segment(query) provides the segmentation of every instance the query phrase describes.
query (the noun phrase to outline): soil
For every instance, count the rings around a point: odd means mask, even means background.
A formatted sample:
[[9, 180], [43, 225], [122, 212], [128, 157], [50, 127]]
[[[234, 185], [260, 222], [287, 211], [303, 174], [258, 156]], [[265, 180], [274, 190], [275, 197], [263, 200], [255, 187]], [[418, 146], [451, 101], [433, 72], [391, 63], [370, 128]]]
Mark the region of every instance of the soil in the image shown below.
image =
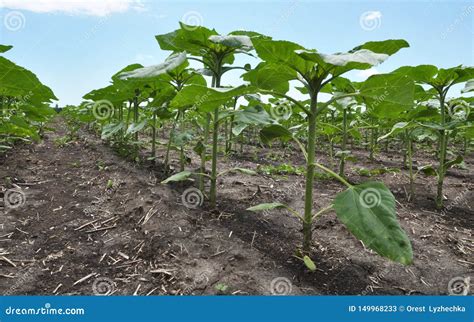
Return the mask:
[[[370, 178], [360, 176], [355, 170], [361, 168], [397, 167], [403, 162], [396, 151], [377, 153], [375, 161], [369, 161], [367, 150], [355, 150], [356, 161], [347, 163], [347, 176], [352, 181], [382, 180], [396, 195], [398, 216], [412, 243], [415, 263], [405, 266], [388, 261], [369, 250], [346, 230], [333, 212], [325, 213], [314, 225], [312, 258], [318, 269], [311, 273], [295, 254], [302, 238], [301, 225], [296, 218], [280, 210], [255, 214], [244, 209], [263, 202], [283, 202], [298, 210], [303, 210], [304, 177], [300, 175], [262, 175], [254, 176], [232, 173], [218, 179], [218, 210], [211, 210], [206, 202], [195, 209], [189, 207], [181, 194], [198, 183], [159, 184], [166, 176], [160, 164], [154, 165], [150, 161], [138, 163], [124, 159], [92, 133], [81, 129], [78, 139], [66, 144], [60, 144], [67, 131], [64, 120], [58, 116], [51, 125], [56, 132], [48, 132], [42, 141], [34, 144], [17, 146], [0, 159], [0, 293], [26, 295], [87, 295], [91, 294], [140, 295], [223, 294], [245, 295], [285, 293], [314, 295], [375, 294], [447, 294], [450, 279], [473, 275], [473, 190], [472, 155], [465, 161], [467, 168], [450, 170], [445, 184], [446, 206], [441, 212], [434, 209], [435, 178], [421, 176], [417, 177], [416, 198], [407, 200], [407, 171], [390, 172]], [[267, 149], [256, 146], [245, 146], [244, 153], [220, 157], [219, 170], [225, 170], [236, 166], [253, 169], [263, 164], [280, 164], [290, 161], [297, 166], [304, 163], [296, 152], [286, 149]], [[336, 193], [345, 188], [334, 180], [317, 180], [315, 184], [315, 208], [327, 206]], [[4, 197], [12, 188], [25, 198], [15, 209], [5, 204]], [[426, 164], [433, 157], [421, 150], [414, 155], [419, 164]], [[329, 158], [322, 153], [328, 147], [321, 147], [317, 160], [330, 166]], [[188, 168], [199, 168], [199, 159], [194, 155]], [[163, 147], [157, 152], [158, 160], [162, 160], [165, 152]], [[173, 166], [178, 169], [177, 155], [172, 154]]]

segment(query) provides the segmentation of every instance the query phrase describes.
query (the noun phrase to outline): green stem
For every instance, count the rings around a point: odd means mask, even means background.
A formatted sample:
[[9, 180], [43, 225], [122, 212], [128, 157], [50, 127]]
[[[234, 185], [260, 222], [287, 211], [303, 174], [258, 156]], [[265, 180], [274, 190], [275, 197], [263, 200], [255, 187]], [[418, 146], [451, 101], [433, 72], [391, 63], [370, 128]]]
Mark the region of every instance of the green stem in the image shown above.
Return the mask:
[[[440, 132], [439, 149], [439, 160], [438, 177], [437, 190], [436, 207], [440, 210], [443, 206], [443, 184], [446, 171], [445, 165], [446, 159], [447, 141], [447, 137], [446, 132], [443, 128]], [[442, 90], [439, 90], [440, 98], [439, 96], [440, 101], [441, 117], [441, 125], [444, 129], [446, 123], [445, 106], [445, 95]]]
[[[201, 173], [205, 173], [206, 171], [206, 163], [207, 151], [207, 147], [209, 136], [209, 132], [211, 117], [210, 113], [206, 113], [206, 122], [204, 127], [203, 140], [203, 150], [201, 156], [201, 164], [200, 169]], [[205, 177], [201, 175], [200, 177], [199, 186], [201, 191], [204, 191], [204, 181]]]
[[[136, 94], [134, 98], [134, 120], [135, 126], [138, 122], [139, 116], [139, 109], [138, 94]], [[138, 141], [138, 130], [134, 135], [135, 141]]]
[[347, 111], [348, 110], [344, 109], [343, 114], [343, 135], [342, 140], [341, 149], [343, 152], [341, 156], [339, 171], [339, 175], [344, 178], [345, 159], [345, 154], [347, 143]]
[[410, 133], [406, 130], [405, 135], [406, 133], [407, 141], [407, 153], [409, 169], [410, 185], [410, 201], [414, 196], [414, 179], [413, 170], [412, 151], [412, 142]]
[[311, 247], [312, 239], [312, 224], [313, 192], [313, 188], [315, 165], [314, 163], [315, 159], [316, 126], [317, 100], [318, 92], [311, 94], [310, 112], [308, 116], [309, 117], [308, 132], [307, 159], [306, 179], [305, 190], [305, 204], [303, 226], [303, 251], [309, 252]]
[[[168, 173], [169, 163], [169, 158], [172, 141], [174, 137], [175, 128], [176, 126], [177, 120], [177, 118], [175, 123], [174, 121], [172, 128], [170, 132], [167, 148], [165, 159], [165, 173]], [[178, 116], [177, 117], [178, 119]]]
[[219, 108], [215, 108], [214, 112], [213, 129], [212, 155], [211, 174], [210, 200], [211, 205], [212, 209], [216, 207], [216, 194], [217, 172], [217, 164], [218, 142], [218, 124], [219, 112]]
[[153, 112], [153, 118], [152, 123], [153, 121], [152, 130], [152, 146], [151, 157], [153, 158], [153, 162], [155, 162], [156, 148], [156, 114], [157, 113]]
[[[216, 107], [214, 111], [213, 128], [212, 156], [211, 169], [210, 192], [210, 205], [212, 208], [216, 208], [217, 190], [216, 183], [217, 185], [217, 164], [218, 142], [219, 118], [219, 107]], [[221, 70], [222, 61], [218, 60], [215, 65], [218, 66], [218, 71], [214, 79], [214, 83], [216, 88], [220, 87], [220, 80], [222, 75]]]
[[[184, 144], [181, 144], [180, 151], [180, 170], [181, 172], [184, 171], [185, 165], [185, 159], [184, 148]], [[185, 131], [184, 115], [184, 111], [181, 111], [180, 114], [181, 115], [180, 119], [181, 125], [180, 123], [181, 133], [182, 135]]]
[[373, 128], [371, 128], [370, 133], [370, 150], [369, 158], [372, 162], [374, 159], [375, 141], [375, 129]]

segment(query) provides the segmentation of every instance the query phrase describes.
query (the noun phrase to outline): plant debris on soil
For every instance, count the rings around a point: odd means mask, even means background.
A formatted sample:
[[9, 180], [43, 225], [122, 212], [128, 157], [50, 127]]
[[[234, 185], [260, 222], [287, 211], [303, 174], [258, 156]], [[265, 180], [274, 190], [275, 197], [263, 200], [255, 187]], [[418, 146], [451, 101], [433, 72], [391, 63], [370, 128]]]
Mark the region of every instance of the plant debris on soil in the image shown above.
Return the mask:
[[[349, 294], [374, 295], [448, 294], [448, 282], [456, 277], [470, 275], [474, 271], [473, 248], [473, 175], [471, 170], [453, 169], [448, 172], [445, 184], [446, 206], [441, 212], [434, 209], [435, 179], [428, 177], [418, 177], [415, 200], [407, 200], [405, 171], [384, 173], [378, 176], [396, 196], [398, 217], [413, 244], [414, 260], [413, 265], [405, 266], [386, 260], [369, 250], [347, 231], [332, 212], [323, 215], [314, 225], [312, 258], [316, 265], [315, 272], [308, 271], [295, 252], [302, 235], [299, 221], [281, 209], [257, 214], [244, 209], [263, 202], [285, 202], [295, 209], [303, 209], [304, 175], [266, 175], [250, 176], [235, 173], [218, 179], [218, 206], [216, 211], [204, 205], [195, 209], [184, 206], [180, 194], [193, 183], [165, 185], [160, 183], [166, 177], [159, 165], [133, 163], [122, 158], [93, 134], [81, 130], [79, 139], [63, 145], [55, 144], [67, 131], [63, 118], [55, 117], [52, 126], [57, 131], [48, 133], [42, 142], [17, 146], [0, 159], [0, 290], [3, 295], [165, 295], [218, 294], [249, 295], [278, 293], [274, 281], [284, 281], [290, 294], [324, 295]], [[269, 150], [249, 147], [243, 155], [222, 157], [221, 170], [237, 166], [254, 169], [263, 164], [279, 164], [268, 158]], [[366, 151], [357, 150], [357, 162], [351, 162], [348, 178], [359, 183], [371, 179], [359, 175], [354, 168], [389, 167], [402, 162], [390, 153], [379, 152], [373, 162], [369, 162]], [[315, 183], [315, 206], [319, 208], [329, 205], [332, 196], [344, 188], [338, 181], [317, 179]], [[3, 203], [7, 189], [15, 189], [24, 199], [18, 207], [8, 207]], [[291, 160], [296, 166], [304, 161], [281, 149], [280, 164]], [[328, 162], [328, 157], [317, 151], [318, 162]], [[473, 160], [472, 156], [465, 158], [466, 168], [471, 169]], [[190, 166], [200, 167], [197, 155]], [[420, 154], [415, 156], [420, 163], [424, 157]], [[158, 161], [165, 152], [159, 151]]]

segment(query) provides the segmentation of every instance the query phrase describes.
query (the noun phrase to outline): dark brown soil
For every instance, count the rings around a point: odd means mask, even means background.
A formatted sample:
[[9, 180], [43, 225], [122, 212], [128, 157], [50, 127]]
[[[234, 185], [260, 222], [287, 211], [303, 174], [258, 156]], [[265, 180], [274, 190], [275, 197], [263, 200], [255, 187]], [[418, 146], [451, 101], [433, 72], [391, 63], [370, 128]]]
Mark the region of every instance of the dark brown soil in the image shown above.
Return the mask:
[[[398, 216], [412, 242], [415, 259], [413, 265], [407, 267], [385, 260], [367, 249], [349, 233], [331, 212], [320, 218], [314, 228], [314, 247], [312, 257], [317, 266], [316, 272], [310, 272], [295, 255], [302, 236], [299, 221], [281, 210], [257, 214], [244, 210], [250, 206], [265, 202], [283, 201], [299, 211], [303, 208], [304, 176], [251, 176], [232, 174], [219, 179], [219, 210], [210, 210], [206, 202], [196, 210], [184, 206], [180, 195], [193, 184], [162, 185], [163, 168], [147, 164], [137, 165], [120, 157], [110, 148], [89, 132], [80, 132], [80, 139], [63, 145], [57, 143], [67, 132], [62, 118], [56, 118], [51, 126], [57, 129], [38, 144], [18, 146], [0, 160], [0, 294], [94, 294], [107, 292], [114, 294], [271, 294], [274, 279], [283, 277], [292, 282], [291, 294], [447, 294], [450, 279], [473, 274], [473, 189], [472, 158], [465, 161], [469, 170], [452, 169], [446, 180], [446, 207], [442, 212], [434, 209], [435, 179], [428, 177], [417, 177], [416, 198], [409, 202], [406, 196], [406, 171], [385, 174], [372, 178], [361, 177], [353, 169], [362, 168], [397, 167], [402, 159], [395, 153], [378, 153], [374, 162], [368, 161], [366, 150], [356, 151], [357, 161], [348, 163], [347, 177], [352, 181], [383, 180], [391, 189], [398, 199]], [[248, 146], [244, 153], [221, 158], [220, 170], [236, 166], [255, 169], [259, 164], [302, 163], [299, 154]], [[327, 206], [332, 197], [343, 188], [337, 181], [318, 180], [315, 184], [315, 207]], [[3, 203], [3, 194], [10, 189], [21, 190], [26, 200], [22, 207], [12, 208]], [[431, 155], [421, 152], [415, 157], [420, 164], [428, 163]], [[190, 168], [198, 168], [198, 160], [194, 155]], [[318, 152], [319, 160], [328, 165], [327, 158]], [[159, 151], [159, 161], [165, 152]]]

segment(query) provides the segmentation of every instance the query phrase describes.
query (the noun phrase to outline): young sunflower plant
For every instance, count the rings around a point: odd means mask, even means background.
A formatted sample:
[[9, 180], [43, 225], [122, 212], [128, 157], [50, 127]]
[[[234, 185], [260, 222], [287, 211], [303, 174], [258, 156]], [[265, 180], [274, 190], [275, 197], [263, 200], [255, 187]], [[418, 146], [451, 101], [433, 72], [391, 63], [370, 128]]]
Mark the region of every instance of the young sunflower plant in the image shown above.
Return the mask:
[[[389, 108], [405, 109], [413, 103], [414, 84], [408, 76], [397, 74], [375, 75], [371, 77], [358, 88], [354, 88], [343, 94], [337, 94], [325, 102], [320, 102], [320, 95], [327, 87], [337, 83], [340, 76], [352, 70], [367, 69], [382, 62], [402, 48], [409, 46], [405, 40], [391, 40], [366, 43], [345, 53], [323, 54], [315, 50], [308, 50], [295, 43], [261, 38], [257, 38], [253, 42], [258, 55], [263, 61], [257, 68], [243, 76], [263, 93], [279, 97], [284, 97], [291, 101], [307, 115], [307, 130], [308, 140], [305, 146], [297, 141], [306, 160], [306, 175], [305, 206], [303, 215], [281, 203], [261, 204], [248, 209], [256, 211], [278, 208], [286, 208], [303, 222], [303, 252], [309, 253], [312, 242], [312, 222], [325, 212], [334, 209], [338, 217], [352, 233], [368, 247], [385, 257], [404, 264], [410, 264], [413, 256], [410, 241], [397, 221], [395, 207], [395, 198], [388, 188], [381, 182], [369, 182], [358, 185], [353, 185], [331, 170], [316, 162], [315, 157], [316, 132], [318, 125], [318, 118], [332, 103], [348, 97], [364, 100], [368, 105], [374, 105], [377, 101], [379, 108]], [[333, 203], [313, 214], [314, 198], [314, 177], [316, 168], [320, 168], [344, 184], [347, 189], [336, 196]], [[262, 136], [267, 141], [278, 138], [296, 139], [290, 131], [278, 125], [273, 125], [262, 130]], [[287, 95], [290, 81], [300, 81], [309, 96], [309, 104], [305, 104]]]

